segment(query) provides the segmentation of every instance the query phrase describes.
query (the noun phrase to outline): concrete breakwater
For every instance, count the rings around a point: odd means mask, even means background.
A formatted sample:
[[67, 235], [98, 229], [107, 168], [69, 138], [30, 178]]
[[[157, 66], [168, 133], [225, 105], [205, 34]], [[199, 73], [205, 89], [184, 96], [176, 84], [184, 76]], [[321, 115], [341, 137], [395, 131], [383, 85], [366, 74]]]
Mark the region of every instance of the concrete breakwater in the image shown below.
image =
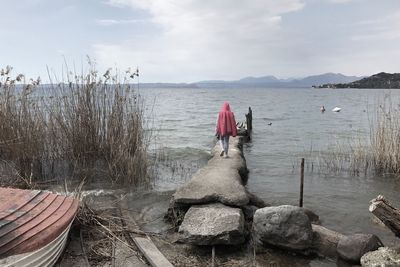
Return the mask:
[[212, 150], [212, 157], [207, 164], [195, 174], [189, 182], [177, 189], [173, 195], [168, 213], [168, 217], [172, 219], [177, 227], [181, 242], [196, 245], [208, 246], [221, 245], [237, 245], [248, 241], [251, 235], [263, 246], [274, 247], [297, 252], [301, 254], [316, 254], [332, 258], [340, 258], [346, 261], [359, 263], [362, 256], [369, 251], [375, 250], [383, 245], [376, 235], [366, 234], [344, 235], [318, 225], [318, 216], [309, 210], [295, 206], [286, 205], [271, 207], [256, 196], [248, 192], [245, 186], [247, 180], [248, 172], [242, 148], [245, 138], [237, 137], [230, 140], [229, 158], [219, 157], [220, 147], [217, 143]]

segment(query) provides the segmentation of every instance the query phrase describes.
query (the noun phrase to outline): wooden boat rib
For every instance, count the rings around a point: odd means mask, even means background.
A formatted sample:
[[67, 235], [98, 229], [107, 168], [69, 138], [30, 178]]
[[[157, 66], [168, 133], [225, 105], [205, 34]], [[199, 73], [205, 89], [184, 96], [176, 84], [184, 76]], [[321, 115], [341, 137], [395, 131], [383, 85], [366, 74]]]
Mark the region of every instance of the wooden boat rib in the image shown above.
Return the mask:
[[78, 200], [68, 197], [38, 190], [24, 190], [8, 188], [0, 188], [0, 266], [51, 266], [55, 263], [62, 252], [66, 243], [69, 230], [76, 214], [79, 206]]

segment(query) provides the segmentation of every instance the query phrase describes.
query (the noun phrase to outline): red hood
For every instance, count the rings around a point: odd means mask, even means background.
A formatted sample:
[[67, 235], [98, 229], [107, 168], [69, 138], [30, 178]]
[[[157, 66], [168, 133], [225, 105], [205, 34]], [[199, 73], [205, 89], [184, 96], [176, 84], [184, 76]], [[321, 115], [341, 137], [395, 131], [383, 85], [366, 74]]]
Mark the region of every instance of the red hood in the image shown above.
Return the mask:
[[216, 133], [220, 136], [230, 135], [231, 136], [235, 136], [237, 135], [237, 131], [235, 118], [233, 112], [231, 112], [230, 107], [228, 102], [224, 102], [218, 115], [218, 118], [216, 128]]
[[232, 111], [230, 109], [230, 106], [228, 102], [224, 102], [221, 108], [220, 112], [228, 111]]

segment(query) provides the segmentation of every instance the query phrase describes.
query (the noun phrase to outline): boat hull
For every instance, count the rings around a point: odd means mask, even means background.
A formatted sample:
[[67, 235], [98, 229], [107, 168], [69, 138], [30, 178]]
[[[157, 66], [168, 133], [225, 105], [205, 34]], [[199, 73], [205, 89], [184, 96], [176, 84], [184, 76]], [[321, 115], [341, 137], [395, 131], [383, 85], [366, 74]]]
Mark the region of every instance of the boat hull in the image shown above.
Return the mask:
[[52, 266], [57, 260], [61, 254], [67, 241], [67, 237], [72, 224], [79, 207], [79, 201], [73, 198], [38, 190], [24, 190], [8, 188], [0, 188], [0, 266]]

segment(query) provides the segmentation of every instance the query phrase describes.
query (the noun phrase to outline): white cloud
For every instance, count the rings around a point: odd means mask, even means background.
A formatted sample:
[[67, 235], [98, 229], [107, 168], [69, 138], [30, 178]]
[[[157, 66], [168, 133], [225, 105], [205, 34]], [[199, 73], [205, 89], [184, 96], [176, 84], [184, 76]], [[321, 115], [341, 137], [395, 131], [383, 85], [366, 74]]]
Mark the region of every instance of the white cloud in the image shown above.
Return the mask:
[[[194, 0], [183, 1], [179, 0], [108, 0], [108, 4], [113, 6], [124, 7], [128, 6], [135, 10], [139, 9], [147, 12], [153, 25], [160, 29], [160, 34], [151, 40], [146, 39], [146, 44], [133, 38], [122, 43], [100, 43], [94, 45], [95, 54], [101, 64], [111, 64], [115, 62], [134, 62], [145, 67], [155, 79], [168, 79], [168, 69], [173, 68], [180, 73], [187, 80], [199, 78], [194, 74], [200, 72], [208, 78], [217, 77], [219, 72], [228, 73], [233, 77], [239, 75], [243, 68], [237, 62], [251, 61], [252, 66], [248, 67], [249, 72], [263, 72], [263, 65], [273, 62], [268, 58], [275, 56], [270, 47], [278, 47], [283, 39], [280, 25], [286, 13], [294, 12], [303, 8], [305, 4], [302, 0], [265, 0], [241, 1], [222, 0], [216, 1]], [[165, 69], [160, 76], [155, 69]]]
[[231, 0], [209, 1], [193, 0], [189, 1], [171, 0], [110, 0], [108, 3], [119, 6], [124, 5], [129, 6], [135, 9], [142, 9], [148, 12], [152, 17], [153, 22], [161, 26], [169, 34], [207, 33], [209, 34], [225, 32], [232, 33], [240, 33], [241, 30], [245, 30], [251, 28], [268, 28], [276, 23], [279, 16], [285, 13], [296, 11], [304, 7], [304, 3], [299, 0], [283, 0], [279, 1], [271, 0], [260, 0], [246, 1], [244, 0], [232, 2]]

